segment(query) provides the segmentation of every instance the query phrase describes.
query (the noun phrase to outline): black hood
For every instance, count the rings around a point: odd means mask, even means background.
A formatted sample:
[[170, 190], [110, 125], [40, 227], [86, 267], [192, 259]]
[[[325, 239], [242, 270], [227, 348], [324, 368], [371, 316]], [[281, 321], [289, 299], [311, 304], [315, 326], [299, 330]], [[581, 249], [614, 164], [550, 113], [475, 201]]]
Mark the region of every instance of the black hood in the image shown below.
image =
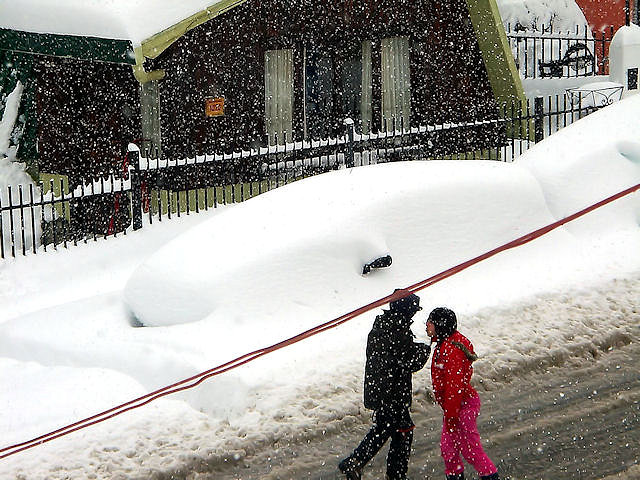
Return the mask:
[[453, 334], [457, 329], [457, 319], [455, 313], [451, 310], [445, 307], [439, 307], [434, 309], [433, 309], [428, 318], [428, 322], [433, 323], [438, 340], [442, 340]]
[[420, 299], [416, 294], [411, 294], [403, 298], [390, 302], [390, 309], [391, 311], [400, 313], [409, 317], [410, 318], [414, 316], [418, 311], [422, 310], [422, 307], [420, 307]]

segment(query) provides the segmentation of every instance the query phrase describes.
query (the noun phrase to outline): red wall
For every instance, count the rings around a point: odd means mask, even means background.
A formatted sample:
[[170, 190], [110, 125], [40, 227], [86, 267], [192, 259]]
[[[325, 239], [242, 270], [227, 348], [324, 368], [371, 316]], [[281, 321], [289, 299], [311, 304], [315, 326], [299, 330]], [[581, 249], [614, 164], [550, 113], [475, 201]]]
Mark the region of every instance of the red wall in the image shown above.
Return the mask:
[[[626, 15], [625, 14], [625, 0], [575, 0], [582, 10], [594, 34], [598, 33], [611, 26], [616, 30], [625, 24]], [[636, 3], [635, 0], [629, 0], [632, 7]], [[633, 11], [631, 17], [633, 19]]]
[[[587, 20], [596, 39], [602, 39], [602, 31], [610, 41], [611, 37], [611, 33], [615, 33], [619, 27], [624, 26], [626, 21], [626, 11], [625, 13], [626, 0], [576, 0], [576, 2], [582, 10]], [[599, 67], [599, 74], [608, 74], [608, 61], [609, 41], [600, 47], [598, 43], [597, 49], [604, 48], [603, 54], [606, 62]], [[635, 15], [635, 9], [638, 0], [629, 0], [630, 9], [629, 20], [633, 23]], [[610, 31], [613, 26], [613, 32]]]

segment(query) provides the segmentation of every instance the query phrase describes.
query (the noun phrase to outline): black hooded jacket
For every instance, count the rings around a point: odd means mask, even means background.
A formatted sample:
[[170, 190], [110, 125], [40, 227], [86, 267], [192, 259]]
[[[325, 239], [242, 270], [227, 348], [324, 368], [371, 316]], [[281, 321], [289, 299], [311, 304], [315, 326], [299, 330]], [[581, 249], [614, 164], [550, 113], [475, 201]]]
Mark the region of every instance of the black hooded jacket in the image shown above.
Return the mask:
[[411, 318], [399, 312], [386, 310], [383, 314], [376, 317], [373, 327], [369, 334], [367, 343], [364, 388], [364, 404], [367, 409], [377, 410], [384, 407], [394, 411], [409, 408], [412, 400], [412, 373], [422, 369], [429, 358], [430, 348], [427, 344], [414, 342], [414, 336], [410, 329]]

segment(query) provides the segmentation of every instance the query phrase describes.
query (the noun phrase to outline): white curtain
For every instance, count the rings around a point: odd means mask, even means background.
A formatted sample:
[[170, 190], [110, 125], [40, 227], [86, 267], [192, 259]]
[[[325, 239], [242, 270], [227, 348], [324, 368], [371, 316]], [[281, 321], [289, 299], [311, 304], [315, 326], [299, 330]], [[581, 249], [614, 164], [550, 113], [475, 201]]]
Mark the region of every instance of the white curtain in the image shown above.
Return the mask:
[[372, 119], [372, 43], [370, 40], [362, 41], [362, 75], [361, 98], [361, 109], [362, 133], [367, 134], [369, 133]]
[[405, 129], [409, 127], [411, 91], [410, 84], [410, 70], [409, 41], [408, 37], [394, 37], [382, 39], [381, 58], [382, 96], [382, 130], [392, 130], [394, 119], [397, 130], [403, 125]]
[[293, 50], [288, 49], [272, 50], [265, 52], [265, 117], [266, 131], [270, 144], [279, 143], [292, 140], [293, 96]]

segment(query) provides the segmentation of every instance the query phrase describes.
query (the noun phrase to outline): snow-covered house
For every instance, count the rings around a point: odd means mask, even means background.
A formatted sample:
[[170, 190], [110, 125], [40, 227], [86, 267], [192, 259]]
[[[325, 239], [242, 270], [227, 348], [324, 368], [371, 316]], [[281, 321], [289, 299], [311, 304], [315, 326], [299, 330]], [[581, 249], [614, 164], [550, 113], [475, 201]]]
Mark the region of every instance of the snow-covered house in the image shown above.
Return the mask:
[[392, 121], [405, 126], [481, 119], [495, 115], [500, 102], [525, 98], [494, 0], [449, 0], [446, 4], [424, 0], [398, 0], [380, 3], [370, 0], [314, 1], [248, 0], [209, 0], [104, 2], [99, 0], [0, 0], [0, 85], [5, 93], [19, 80], [23, 86], [21, 109], [26, 119], [18, 157], [43, 172], [65, 174], [73, 185], [80, 176], [120, 167], [125, 145], [134, 140], [161, 149], [164, 155], [174, 157], [219, 150], [221, 145], [237, 147], [291, 139], [327, 137], [339, 133], [345, 117], [355, 118], [364, 130], [380, 130]]

